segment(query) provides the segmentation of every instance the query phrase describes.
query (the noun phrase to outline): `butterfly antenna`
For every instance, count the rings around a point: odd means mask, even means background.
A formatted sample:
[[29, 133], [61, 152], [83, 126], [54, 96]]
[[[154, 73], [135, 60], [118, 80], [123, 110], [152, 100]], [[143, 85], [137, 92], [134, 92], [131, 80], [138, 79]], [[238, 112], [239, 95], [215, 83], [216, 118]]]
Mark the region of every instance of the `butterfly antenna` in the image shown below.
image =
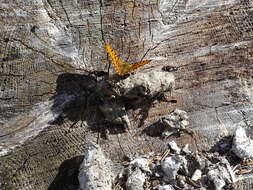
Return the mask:
[[[107, 67], [107, 69], [107, 74], [109, 77], [109, 71], [111, 64], [111, 62], [109, 60], [105, 66], [104, 70], [106, 70]], [[106, 58], [108, 61], [108, 51], [106, 54], [107, 57]], [[105, 43], [104, 47], [108, 44], [106, 43]], [[108, 64], [109, 63], [108, 69], [107, 66]]]
[[109, 62], [109, 65], [107, 71], [109, 77], [109, 71], [111, 66], [111, 62]]
[[145, 53], [141, 59], [141, 62], [143, 60], [146, 55], [147, 55], [149, 51], [156, 49], [159, 45], [166, 41], [170, 40], [170, 38], [163, 40], [160, 42], [155, 46], [148, 49]]
[[[111, 62], [109, 60], [108, 62], [105, 66], [104, 70], [106, 70], [106, 68], [109, 62], [109, 65], [107, 69], [107, 73], [109, 77], [109, 71], [111, 66]], [[108, 52], [107, 54], [107, 61], [108, 59]]]
[[130, 47], [128, 50], [128, 56], [126, 60], [127, 63], [130, 57]]
[[144, 58], [147, 54], [152, 48], [149, 48], [142, 57], [141, 60], [142, 62]]

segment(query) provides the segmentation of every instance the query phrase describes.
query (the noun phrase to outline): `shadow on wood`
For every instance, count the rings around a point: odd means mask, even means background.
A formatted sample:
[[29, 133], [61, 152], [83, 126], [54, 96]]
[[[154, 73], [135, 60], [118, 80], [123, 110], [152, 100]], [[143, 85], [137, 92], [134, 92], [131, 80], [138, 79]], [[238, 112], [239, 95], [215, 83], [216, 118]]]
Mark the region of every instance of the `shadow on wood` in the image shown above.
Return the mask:
[[[124, 127], [120, 126], [115, 127], [115, 125], [106, 120], [101, 112], [98, 107], [104, 103], [104, 97], [99, 91], [97, 87], [97, 80], [92, 76], [77, 74], [66, 73], [59, 76], [57, 80], [57, 86], [56, 90], [57, 94], [53, 97], [54, 99], [54, 104], [51, 109], [55, 114], [61, 112], [58, 118], [49, 124], [56, 125], [62, 125], [66, 119], [72, 121], [73, 123], [70, 128], [78, 127], [77, 123], [81, 123], [80, 127], [89, 127], [92, 131], [97, 132], [105, 133], [105, 130], [108, 130], [110, 134], [120, 133], [124, 133]], [[63, 102], [62, 97], [72, 98], [64, 107], [63, 110], [58, 110], [59, 106]]]
[[79, 171], [79, 167], [83, 160], [83, 156], [77, 156], [70, 159], [66, 160], [60, 165], [57, 176], [55, 177], [53, 181], [50, 185], [48, 189], [49, 190], [74, 190], [78, 189], [79, 185], [78, 176]]

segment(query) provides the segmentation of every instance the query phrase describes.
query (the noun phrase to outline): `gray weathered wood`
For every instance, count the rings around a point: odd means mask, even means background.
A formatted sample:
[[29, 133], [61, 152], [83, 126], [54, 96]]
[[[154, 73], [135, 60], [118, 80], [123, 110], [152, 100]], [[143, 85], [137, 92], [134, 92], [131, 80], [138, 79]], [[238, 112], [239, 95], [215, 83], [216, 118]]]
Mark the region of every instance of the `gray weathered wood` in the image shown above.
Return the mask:
[[[235, 0], [210, 1], [180, 0], [151, 0], [147, 1], [135, 0], [128, 1], [120, 0], [34, 0], [24, 1], [12, 0], [6, 1], [0, 0], [0, 106], [0, 163], [0, 189], [62, 189], [77, 185], [76, 173], [87, 141], [96, 141], [99, 134], [103, 136], [104, 130], [109, 125], [104, 123], [101, 113], [97, 112], [96, 102], [98, 98], [94, 97], [93, 103], [88, 99], [96, 85], [96, 80], [87, 74], [93, 71], [107, 71], [109, 62], [102, 45], [110, 43], [123, 59], [133, 63], [142, 59], [154, 59], [151, 63], [137, 70], [137, 72], [148, 72], [154, 69], [158, 70], [167, 65], [179, 67], [174, 73], [176, 78], [176, 88], [168, 100], [178, 100], [176, 104], [165, 102], [149, 102], [127, 112], [132, 126], [127, 133], [111, 126], [108, 140], [100, 137], [99, 142], [109, 156], [116, 162], [122, 161], [125, 155], [130, 156], [147, 152], [163, 150], [166, 141], [161, 139], [156, 135], [151, 136], [141, 132], [157, 121], [160, 116], [165, 115], [177, 107], [189, 112], [191, 128], [197, 133], [194, 139], [189, 134], [177, 139], [180, 144], [190, 143], [193, 150], [210, 150], [222, 137], [231, 135], [239, 124], [250, 128], [253, 122], [252, 91], [253, 27], [252, 2]], [[238, 189], [251, 189], [252, 183], [249, 179], [246, 183], [238, 184]], [[87, 108], [87, 101], [91, 104]]]

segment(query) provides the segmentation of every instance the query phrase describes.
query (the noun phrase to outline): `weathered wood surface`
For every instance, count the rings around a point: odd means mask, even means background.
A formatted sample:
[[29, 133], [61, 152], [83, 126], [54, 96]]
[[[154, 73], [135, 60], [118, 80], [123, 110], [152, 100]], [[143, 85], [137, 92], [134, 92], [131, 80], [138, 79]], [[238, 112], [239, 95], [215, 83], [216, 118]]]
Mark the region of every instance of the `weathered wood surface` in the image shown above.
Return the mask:
[[[253, 23], [252, 2], [235, 0], [210, 1], [178, 0], [151, 0], [147, 1], [101, 0], [34, 0], [24, 1], [12, 0], [6, 1], [0, 0], [0, 42], [0, 152], [0, 189], [66, 189], [77, 185], [76, 174], [86, 142], [97, 140], [97, 136], [101, 134], [100, 143], [109, 156], [116, 162], [122, 161], [125, 154], [129, 156], [150, 151], [158, 151], [164, 148], [166, 141], [160, 139], [157, 134], [141, 133], [145, 129], [149, 128], [160, 116], [167, 114], [175, 108], [185, 109], [189, 114], [191, 127], [198, 135], [194, 138], [188, 135], [176, 139], [182, 144], [190, 143], [192, 149], [209, 150], [223, 137], [231, 135], [239, 124], [251, 128], [253, 119], [252, 95]], [[108, 61], [103, 47], [104, 43], [110, 43], [120, 54], [122, 58], [131, 62], [140, 61], [145, 54], [145, 59], [153, 59], [152, 63], [141, 68], [136, 72], [147, 72], [153, 69], [159, 70], [164, 66], [170, 65], [180, 67], [174, 72], [176, 79], [176, 89], [169, 98], [177, 101], [177, 103], [159, 102], [148, 102], [138, 108], [129, 110], [128, 113], [132, 126], [128, 133], [104, 123], [103, 118], [96, 108], [96, 102], [87, 108], [87, 99], [95, 86], [97, 81], [87, 73], [93, 71], [107, 71]], [[252, 181], [238, 184], [238, 189], [251, 189]], [[110, 132], [108, 141], [101, 137], [109, 126]]]

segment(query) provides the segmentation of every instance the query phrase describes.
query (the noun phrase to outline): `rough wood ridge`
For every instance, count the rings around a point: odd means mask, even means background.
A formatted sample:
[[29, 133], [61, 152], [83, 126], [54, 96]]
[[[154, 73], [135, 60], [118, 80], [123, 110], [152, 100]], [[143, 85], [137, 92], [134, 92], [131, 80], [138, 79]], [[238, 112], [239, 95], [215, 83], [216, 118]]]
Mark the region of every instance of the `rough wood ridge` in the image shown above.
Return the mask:
[[[163, 150], [166, 141], [155, 135], [142, 133], [162, 116], [177, 108], [187, 111], [190, 119], [190, 128], [196, 132], [195, 139], [188, 135], [176, 139], [179, 144], [191, 143], [191, 148], [197, 150], [210, 150], [217, 142], [232, 134], [238, 125], [252, 128], [253, 118], [252, 96], [253, 50], [253, 5], [251, 0], [205, 0], [201, 1], [191, 0], [43, 0], [23, 1], [19, 0], [0, 0], [0, 152], [0, 189], [36, 189], [36, 190], [73, 188], [78, 187], [77, 170], [82, 160], [82, 155], [87, 141], [97, 141], [113, 161], [121, 163], [126, 157], [151, 151]], [[98, 98], [89, 99], [97, 84], [97, 80], [91, 73], [97, 71], [107, 71], [109, 64], [106, 53], [103, 48], [105, 43], [111, 44], [117, 51], [122, 59], [130, 63], [152, 59], [151, 63], [139, 68], [137, 72], [148, 72], [152, 70], [160, 70], [165, 66], [175, 66], [176, 89], [168, 97], [168, 102], [146, 102], [137, 108], [128, 110], [127, 114], [130, 119], [131, 129], [127, 133], [105, 121], [96, 107], [99, 102]], [[252, 185], [251, 180], [237, 185], [237, 189], [250, 190]], [[109, 140], [104, 137], [108, 132], [104, 129], [109, 129]], [[109, 73], [115, 72], [111, 68]]]

